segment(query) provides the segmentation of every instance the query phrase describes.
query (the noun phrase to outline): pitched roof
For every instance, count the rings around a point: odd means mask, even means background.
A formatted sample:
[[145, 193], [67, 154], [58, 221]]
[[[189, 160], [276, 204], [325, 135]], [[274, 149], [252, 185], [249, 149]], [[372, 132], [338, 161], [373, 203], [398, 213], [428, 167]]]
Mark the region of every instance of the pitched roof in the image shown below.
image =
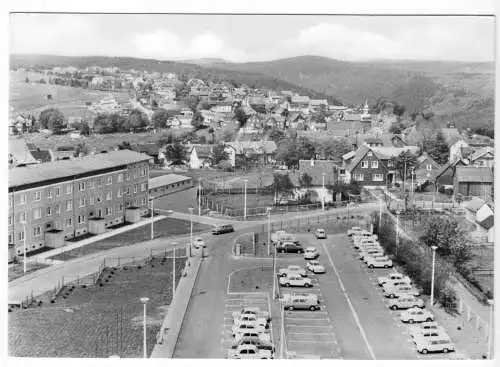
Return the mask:
[[328, 122], [327, 123], [327, 130], [330, 131], [337, 131], [343, 136], [353, 135], [354, 136], [356, 131], [362, 131], [363, 129], [363, 125], [361, 122], [357, 121], [342, 121], [338, 122], [334, 121], [330, 121]]
[[409, 151], [414, 154], [418, 153], [419, 149], [418, 147], [414, 146], [406, 146], [404, 147], [373, 147], [372, 150], [379, 158], [380, 159], [389, 159], [394, 158], [398, 156], [403, 152]]
[[266, 154], [270, 154], [274, 153], [277, 148], [277, 146], [275, 142], [271, 140], [265, 140], [261, 141], [245, 141], [229, 142], [225, 144], [234, 148], [237, 154], [241, 154], [248, 151], [252, 151], [257, 153], [262, 152]]
[[189, 153], [190, 151], [190, 154], [194, 148], [195, 150], [198, 158], [208, 158], [212, 153], [213, 145], [209, 144], [192, 144], [188, 146]]
[[191, 178], [191, 177], [175, 174], [165, 174], [167, 175], [163, 175], [152, 178], [149, 181], [149, 189], [154, 189], [162, 186], [184, 181], [192, 179]]
[[487, 217], [487, 218], [480, 222], [477, 222], [479, 225], [487, 230], [488, 230], [494, 226], [494, 217], [495, 216], [491, 215]]
[[351, 172], [359, 163], [364, 157], [367, 153], [369, 151], [374, 149], [364, 145], [363, 144], [356, 152], [355, 156], [351, 162], [346, 168], [346, 172], [347, 171]]
[[349, 160], [350, 159], [356, 155], [356, 151], [351, 151], [347, 153], [343, 155], [342, 154], [342, 158], [345, 162], [345, 160]]
[[482, 199], [478, 197], [473, 197], [469, 202], [468, 200], [464, 206], [469, 210], [475, 213], [476, 212], [485, 204], [485, 201]]
[[462, 138], [461, 134], [459, 132], [456, 128], [444, 128], [440, 131], [442, 131], [443, 136], [448, 144], [451, 144], [456, 141], [460, 138]]
[[52, 161], [52, 155], [50, 151], [51, 150], [42, 150], [38, 149], [36, 150], [32, 150], [30, 151], [32, 155], [37, 161], [44, 162], [48, 162]]
[[440, 170], [435, 174], [434, 179], [436, 180], [450, 168], [454, 168], [458, 165], [465, 165], [465, 162], [462, 160], [464, 159], [458, 159], [453, 162], [449, 162], [442, 166]]
[[489, 153], [493, 155], [494, 155], [494, 149], [490, 147], [484, 147], [477, 150], [473, 153], [471, 157], [471, 161], [474, 161], [483, 156]]
[[146, 143], [144, 144], [138, 144], [138, 151], [141, 153], [147, 154], [153, 156], [158, 155], [159, 153], [159, 149], [160, 149], [156, 143]]
[[62, 160], [44, 163], [23, 167], [14, 168], [9, 171], [9, 188], [27, 184], [32, 184], [54, 179], [67, 178], [84, 173], [91, 172], [144, 161], [148, 161], [152, 158], [147, 155], [128, 150], [123, 150], [119, 151], [114, 151], [107, 153], [91, 155], [71, 160]]
[[11, 156], [13, 160], [15, 165], [26, 164], [34, 164], [38, 162], [32, 155], [24, 139], [9, 139], [8, 146], [9, 155]]
[[489, 183], [493, 183], [493, 178], [492, 169], [488, 167], [481, 167], [461, 166], [457, 166], [455, 173], [459, 182], [472, 182]]

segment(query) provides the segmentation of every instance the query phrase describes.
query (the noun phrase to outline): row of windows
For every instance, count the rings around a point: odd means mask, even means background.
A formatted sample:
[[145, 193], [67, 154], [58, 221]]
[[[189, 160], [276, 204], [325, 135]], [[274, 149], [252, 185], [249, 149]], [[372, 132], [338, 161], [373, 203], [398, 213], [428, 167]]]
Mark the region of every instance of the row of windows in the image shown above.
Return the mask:
[[[371, 177], [372, 177], [371, 181], [373, 181], [382, 182], [384, 179], [384, 175], [382, 174], [372, 174]], [[353, 177], [355, 181], [364, 181], [365, 177], [365, 175], [363, 174], [354, 174]], [[368, 174], [367, 177], [369, 177]]]
[[[367, 161], [362, 161], [361, 163], [361, 167], [364, 168], [368, 168], [369, 166], [369, 162]], [[378, 168], [378, 163], [380, 162], [376, 161], [371, 161], [371, 168]]]
[[[86, 188], [93, 189], [95, 188], [95, 184], [97, 183], [97, 187], [102, 187], [102, 178], [98, 178], [96, 179], [78, 183], [78, 191], [85, 191]], [[47, 198], [52, 198], [54, 194], [57, 197], [61, 195], [61, 190], [60, 186], [55, 188], [46, 190]], [[139, 173], [139, 177], [145, 177], [147, 172], [147, 168], [143, 168], [138, 171], [134, 170], [131, 176], [135, 179], [137, 178], [137, 174]], [[26, 194], [22, 194], [18, 196], [18, 204], [22, 205], [26, 204], [27, 200]], [[33, 201], [40, 201], [42, 196], [42, 191], [37, 191], [33, 193]], [[66, 184], [65, 187], [65, 192], [67, 195], [72, 194], [72, 184]], [[105, 176], [106, 185], [111, 185], [113, 182], [113, 176]], [[117, 175], [117, 183], [123, 183], [123, 174], [121, 173]], [[129, 171], [125, 175], [125, 180], [129, 181], [131, 177]], [[141, 191], [145, 191], [147, 183], [143, 183], [141, 186]], [[11, 208], [13, 204], [12, 197], [9, 196], [9, 205]], [[137, 192], [136, 189], [134, 189], [134, 192]]]

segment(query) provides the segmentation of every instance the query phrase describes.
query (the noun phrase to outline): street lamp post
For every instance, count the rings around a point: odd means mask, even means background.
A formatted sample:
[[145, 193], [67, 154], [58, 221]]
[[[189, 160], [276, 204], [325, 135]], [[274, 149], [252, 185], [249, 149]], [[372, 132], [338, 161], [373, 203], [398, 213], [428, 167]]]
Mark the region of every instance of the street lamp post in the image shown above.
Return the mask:
[[198, 199], [198, 215], [201, 216], [201, 178], [199, 178], [198, 181], [199, 182], [198, 189], [198, 194], [199, 192]]
[[245, 179], [244, 182], [244, 219], [246, 222], [247, 214], [247, 184], [248, 180]]
[[399, 210], [397, 210], [396, 213], [396, 249], [395, 253], [397, 257], [398, 252], [399, 242]]
[[190, 214], [190, 243], [189, 254], [191, 257], [192, 252], [193, 240], [193, 208], [191, 207], [189, 208]]
[[488, 345], [488, 359], [492, 359], [493, 342], [494, 336], [494, 331], [493, 333], [494, 328], [494, 324], [493, 311], [494, 303], [493, 299], [488, 299], [488, 303], [490, 306], [489, 328]]
[[281, 343], [280, 350], [280, 359], [284, 359], [285, 339], [285, 324], [284, 326], [285, 318], [285, 306], [284, 308], [285, 303], [284, 300], [280, 300], [281, 306], [281, 318], [280, 345]]
[[146, 297], [143, 297], [139, 299], [143, 304], [143, 358], [147, 358], [147, 340], [146, 327], [147, 307], [147, 303], [150, 299]]
[[[275, 299], [276, 295], [276, 248], [274, 248], [273, 257], [273, 299]], [[268, 215], [268, 256], [270, 251], [271, 245], [271, 208], [267, 207]]]
[[150, 239], [153, 240], [154, 238], [154, 209], [153, 204], [154, 206], [153, 198], [151, 198], [151, 216]]
[[26, 225], [27, 224], [23, 223], [23, 235], [24, 233], [23, 240], [23, 269], [25, 274], [27, 271], [27, 258], [26, 239], [26, 235], [27, 237], [26, 229]]
[[379, 199], [379, 217], [378, 230], [378, 234], [380, 237], [380, 232], [382, 224], [382, 199]]
[[435, 268], [435, 259], [436, 251], [438, 247], [436, 246], [431, 246], [432, 252], [432, 264], [431, 283], [431, 295], [430, 302], [432, 308], [434, 304], [434, 288]]
[[323, 172], [322, 175], [322, 187], [323, 191], [322, 200], [322, 211], [326, 210], [325, 209], [325, 194], [326, 196], [325, 187], [325, 172]]
[[173, 257], [172, 282], [172, 302], [173, 302], [175, 294], [176, 288], [176, 250], [174, 246], [173, 251]]

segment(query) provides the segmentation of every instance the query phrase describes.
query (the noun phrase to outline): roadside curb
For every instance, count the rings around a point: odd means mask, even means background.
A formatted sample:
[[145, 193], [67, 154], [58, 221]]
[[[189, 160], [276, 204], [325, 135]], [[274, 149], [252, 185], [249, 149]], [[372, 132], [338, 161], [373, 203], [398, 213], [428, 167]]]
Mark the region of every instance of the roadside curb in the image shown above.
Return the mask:
[[175, 296], [170, 305], [160, 330], [156, 344], [151, 354], [150, 358], [172, 358], [177, 344], [180, 333], [191, 298], [193, 291], [203, 259], [198, 256], [194, 256], [187, 261], [191, 261], [191, 266], [194, 265], [194, 270], [185, 277], [182, 277], [176, 289]]

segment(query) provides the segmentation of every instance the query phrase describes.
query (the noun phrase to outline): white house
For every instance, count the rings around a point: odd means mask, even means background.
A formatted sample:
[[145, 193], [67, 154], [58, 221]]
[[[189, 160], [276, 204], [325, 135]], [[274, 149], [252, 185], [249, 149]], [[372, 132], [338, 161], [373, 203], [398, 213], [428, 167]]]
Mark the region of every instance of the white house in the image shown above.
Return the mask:
[[188, 163], [189, 167], [193, 169], [197, 169], [210, 166], [210, 159], [212, 152], [213, 145], [205, 144], [193, 144], [188, 146], [189, 161]]

